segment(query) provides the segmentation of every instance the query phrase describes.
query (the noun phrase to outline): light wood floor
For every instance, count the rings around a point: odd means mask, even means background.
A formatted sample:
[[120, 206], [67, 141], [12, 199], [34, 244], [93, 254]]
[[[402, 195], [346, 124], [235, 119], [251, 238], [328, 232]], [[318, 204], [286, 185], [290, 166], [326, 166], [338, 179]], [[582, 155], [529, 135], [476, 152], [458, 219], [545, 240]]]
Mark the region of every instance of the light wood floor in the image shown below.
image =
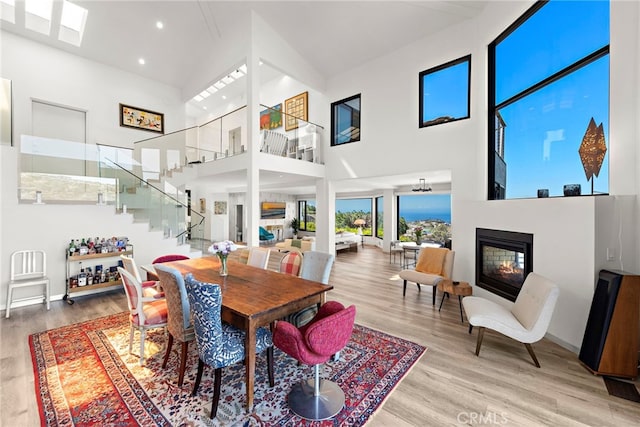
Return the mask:
[[[368, 246], [355, 253], [338, 254], [329, 282], [334, 286], [327, 299], [357, 306], [357, 323], [425, 345], [428, 350], [369, 422], [368, 426], [431, 426], [492, 424], [518, 426], [640, 426], [640, 404], [609, 396], [602, 379], [587, 372], [579, 363], [576, 355], [545, 339], [533, 345], [542, 368], [535, 368], [524, 346], [487, 330], [479, 358], [474, 355], [477, 330], [468, 335], [468, 323], [461, 324], [457, 299], [446, 299], [441, 313], [431, 305], [431, 287], [423, 287], [420, 293], [412, 283], [408, 288], [406, 297], [402, 298], [402, 281], [398, 279], [399, 264], [389, 264], [389, 255], [376, 248]], [[52, 302], [49, 313], [39, 305], [12, 310], [11, 319], [0, 319], [0, 426], [37, 426], [40, 422], [35, 398], [32, 366], [27, 336], [32, 333], [126, 310], [124, 292], [112, 292], [77, 299], [71, 306], [62, 301]], [[280, 253], [273, 252], [269, 268], [277, 268]]]

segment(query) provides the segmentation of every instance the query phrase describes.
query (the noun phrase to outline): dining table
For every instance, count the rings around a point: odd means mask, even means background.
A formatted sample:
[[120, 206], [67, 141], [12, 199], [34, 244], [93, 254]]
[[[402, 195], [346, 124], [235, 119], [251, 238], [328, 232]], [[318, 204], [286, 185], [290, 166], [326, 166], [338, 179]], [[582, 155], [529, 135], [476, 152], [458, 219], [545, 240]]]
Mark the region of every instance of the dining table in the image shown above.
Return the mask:
[[245, 335], [245, 365], [246, 407], [249, 412], [253, 409], [256, 354], [256, 332], [259, 327], [270, 326], [274, 322], [300, 310], [315, 304], [319, 306], [325, 302], [325, 295], [333, 286], [270, 270], [258, 268], [239, 262], [228, 260], [228, 276], [220, 276], [221, 263], [217, 256], [206, 256], [199, 258], [169, 262], [162, 264], [176, 269], [184, 275], [191, 273], [196, 280], [202, 282], [219, 284], [222, 292], [222, 303], [221, 314], [222, 320], [244, 331]]

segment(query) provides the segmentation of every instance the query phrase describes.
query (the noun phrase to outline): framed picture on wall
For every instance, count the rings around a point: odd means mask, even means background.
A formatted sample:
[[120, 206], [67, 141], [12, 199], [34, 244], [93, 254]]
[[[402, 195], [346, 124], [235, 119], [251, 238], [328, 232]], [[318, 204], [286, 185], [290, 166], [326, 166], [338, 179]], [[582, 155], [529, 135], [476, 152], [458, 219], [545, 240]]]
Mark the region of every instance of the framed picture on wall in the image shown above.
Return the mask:
[[214, 214], [219, 215], [223, 215], [227, 213], [227, 202], [225, 201], [214, 201]]
[[285, 131], [293, 130], [299, 127], [299, 120], [308, 121], [308, 92], [304, 92], [300, 94], [285, 100]]
[[282, 126], [282, 104], [279, 104], [264, 110], [260, 112], [260, 129], [274, 129], [278, 128]]
[[150, 131], [164, 134], [164, 114], [122, 104], [119, 104], [120, 114], [120, 126], [124, 127], [128, 127]]
[[201, 198], [199, 199], [200, 209], [200, 213], [206, 213], [206, 200], [205, 198]]

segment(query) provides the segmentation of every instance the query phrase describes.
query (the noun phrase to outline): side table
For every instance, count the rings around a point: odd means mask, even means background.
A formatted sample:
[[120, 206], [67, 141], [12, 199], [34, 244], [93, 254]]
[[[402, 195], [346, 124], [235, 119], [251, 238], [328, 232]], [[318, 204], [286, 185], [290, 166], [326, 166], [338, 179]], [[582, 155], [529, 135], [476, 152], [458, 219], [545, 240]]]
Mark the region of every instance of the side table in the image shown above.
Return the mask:
[[473, 290], [469, 283], [462, 281], [458, 282], [447, 279], [442, 279], [437, 285], [438, 290], [442, 292], [442, 299], [440, 304], [439, 311], [441, 310], [442, 305], [444, 301], [445, 296], [450, 295], [457, 295], [459, 302], [461, 318], [461, 321], [464, 322], [462, 306], [461, 301], [461, 297], [466, 296], [472, 295]]

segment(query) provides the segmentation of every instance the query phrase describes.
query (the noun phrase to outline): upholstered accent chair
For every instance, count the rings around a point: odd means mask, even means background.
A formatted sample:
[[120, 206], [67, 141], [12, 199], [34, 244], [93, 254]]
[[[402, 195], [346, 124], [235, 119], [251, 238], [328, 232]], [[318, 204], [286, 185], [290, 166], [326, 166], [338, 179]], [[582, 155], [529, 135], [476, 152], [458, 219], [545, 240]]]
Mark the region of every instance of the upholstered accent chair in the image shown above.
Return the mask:
[[427, 285], [432, 287], [432, 305], [435, 305], [436, 293], [436, 287], [439, 281], [443, 279], [451, 279], [455, 255], [455, 251], [444, 248], [437, 248], [425, 247], [420, 250], [416, 264], [415, 269], [407, 269], [400, 271], [399, 275], [403, 282], [403, 298], [406, 294], [407, 282], [415, 282], [420, 292], [420, 285]]
[[[333, 254], [317, 251], [306, 251], [303, 256], [302, 265], [300, 274], [300, 278], [328, 284], [331, 271], [335, 258]], [[287, 320], [297, 327], [299, 327], [310, 321], [316, 314], [318, 310], [318, 305], [312, 305], [288, 316]]]
[[129, 345], [129, 353], [132, 354], [134, 332], [137, 328], [140, 334], [140, 348], [139, 355], [141, 367], [144, 363], [145, 354], [144, 351], [144, 344], [147, 330], [166, 327], [167, 323], [167, 303], [165, 298], [157, 298], [157, 296], [144, 296], [141, 284], [133, 275], [121, 267], [118, 267], [127, 298], [129, 311], [130, 328]]
[[267, 241], [274, 240], [275, 238], [274, 234], [268, 231], [260, 225], [259, 230], [259, 240], [262, 241]]
[[[214, 418], [217, 413], [217, 408], [220, 395], [222, 373], [221, 368], [243, 361], [245, 357], [244, 347], [245, 333], [221, 320], [222, 295], [219, 285], [199, 282], [190, 273], [185, 276], [185, 284], [190, 305], [198, 350], [199, 360], [197, 374], [192, 395], [196, 395], [200, 384], [205, 364], [215, 369], [213, 400], [210, 417]], [[273, 362], [273, 346], [271, 332], [266, 328], [258, 328], [256, 335], [256, 353], [267, 352], [269, 386], [274, 387]]]
[[508, 308], [502, 305], [480, 297], [470, 296], [463, 298], [462, 303], [470, 324], [469, 334], [474, 326], [479, 326], [478, 336], [475, 355], [478, 356], [483, 339], [485, 329], [492, 329], [517, 341], [524, 343], [536, 367], [540, 367], [531, 344], [536, 342], [543, 338], [547, 331], [559, 294], [558, 286], [544, 277], [532, 272], [527, 276], [518, 296], [512, 306]]
[[333, 300], [323, 305], [313, 319], [305, 325], [299, 328], [285, 321], [278, 321], [274, 329], [273, 336], [274, 345], [290, 356], [302, 363], [314, 366], [314, 378], [306, 380], [294, 385], [288, 396], [288, 402], [292, 411], [303, 418], [311, 420], [322, 420], [334, 417], [344, 407], [345, 395], [339, 385], [333, 382], [320, 378], [319, 370], [320, 366], [345, 347], [351, 338], [356, 312], [355, 306], [345, 307], [340, 303]]
[[301, 268], [302, 260], [303, 256], [298, 252], [289, 252], [281, 259], [279, 268], [279, 272], [291, 275], [298, 276], [300, 272]]
[[189, 343], [195, 339], [195, 332], [190, 317], [190, 308], [184, 280], [182, 275], [178, 270], [159, 264], [154, 267], [159, 278], [166, 297], [168, 316], [167, 320], [168, 340], [166, 351], [163, 361], [162, 368], [165, 369], [170, 356], [174, 340], [177, 340], [181, 345], [180, 358], [178, 374], [178, 386], [181, 387], [183, 383], [188, 352]]

